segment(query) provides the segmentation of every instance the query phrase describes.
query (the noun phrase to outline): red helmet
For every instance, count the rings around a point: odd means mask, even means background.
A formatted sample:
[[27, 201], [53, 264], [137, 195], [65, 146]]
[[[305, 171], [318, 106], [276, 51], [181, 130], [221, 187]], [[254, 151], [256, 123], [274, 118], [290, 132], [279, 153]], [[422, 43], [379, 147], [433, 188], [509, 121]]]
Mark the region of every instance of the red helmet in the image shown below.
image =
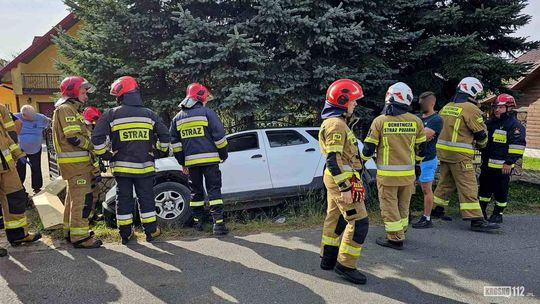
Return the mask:
[[352, 80], [348, 79], [339, 79], [332, 83], [329, 87], [326, 94], [326, 102], [332, 105], [337, 107], [347, 109], [351, 101], [359, 99], [364, 97], [363, 90], [361, 86], [356, 82]]
[[58, 107], [66, 101], [71, 98], [79, 98], [80, 88], [86, 89], [88, 93], [92, 93], [95, 91], [95, 87], [91, 84], [84, 78], [80, 76], [68, 76], [61, 82], [60, 89], [62, 97], [55, 103], [55, 106]]
[[100, 117], [101, 117], [102, 113], [98, 108], [93, 106], [88, 106], [90, 107], [86, 107], [83, 112], [83, 116], [86, 121], [91, 124], [95, 124]]
[[494, 104], [492, 105], [495, 106], [501, 106], [514, 107], [516, 106], [516, 102], [513, 96], [512, 96], [508, 94], [502, 94], [498, 95]]
[[192, 83], [187, 87], [186, 91], [186, 95], [185, 99], [181, 102], [180, 106], [190, 108], [198, 102], [202, 102], [203, 103], [212, 100], [212, 96], [207, 88], [203, 85], [199, 83]]
[[125, 94], [137, 89], [139, 86], [137, 82], [134, 77], [128, 76], [122, 76], [112, 83], [111, 87], [110, 94], [119, 97]]

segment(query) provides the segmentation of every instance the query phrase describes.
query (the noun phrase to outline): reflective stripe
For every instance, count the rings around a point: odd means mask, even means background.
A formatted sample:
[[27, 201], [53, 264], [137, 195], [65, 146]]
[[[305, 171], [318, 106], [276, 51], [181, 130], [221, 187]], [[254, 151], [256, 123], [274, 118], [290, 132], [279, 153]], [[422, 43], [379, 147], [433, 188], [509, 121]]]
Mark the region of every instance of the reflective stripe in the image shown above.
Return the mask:
[[15, 123], [13, 121], [9, 121], [11, 122], [8, 122], [4, 124], [6, 129], [8, 129], [15, 126]]
[[[125, 220], [117, 219], [117, 223], [119, 226], [123, 226], [130, 225], [133, 223], [133, 219], [131, 218], [127, 219], [123, 219]], [[141, 221], [142, 223], [142, 218]]]
[[124, 124], [129, 123], [138, 123], [136, 122], [143, 123], [154, 124], [154, 122], [151, 118], [145, 117], [127, 117], [125, 118], [120, 118], [113, 120], [110, 124], [111, 128], [116, 125]]
[[347, 137], [348, 141], [352, 144], [356, 144], [357, 143], [357, 139], [355, 134], [351, 130], [347, 130]]
[[360, 256], [362, 247], [356, 247], [343, 243], [342, 243], [340, 247], [340, 252], [346, 253], [352, 256], [356, 257]]
[[214, 222], [218, 224], [220, 223], [223, 223], [224, 220], [223, 219], [219, 219]]
[[89, 232], [89, 227], [87, 226], [85, 227], [71, 227], [70, 230], [70, 235], [75, 236], [84, 236], [88, 234]]
[[448, 206], [449, 202], [449, 200], [445, 200], [436, 196], [434, 196], [434, 203], [438, 205], [444, 206]]
[[114, 132], [115, 131], [127, 129], [139, 128], [140, 129], [153, 129], [153, 124], [149, 123], [141, 122], [135, 122], [133, 123], [129, 123], [114, 125], [111, 130]]
[[111, 162], [110, 165], [112, 167], [117, 167], [136, 168], [143, 168], [152, 167], [154, 166], [154, 162], [150, 161], [148, 162], [140, 163], [121, 161], [114, 161], [116, 162]]
[[326, 154], [334, 152], [335, 153], [342, 153], [343, 151], [343, 146], [339, 145], [328, 145], [330, 146], [326, 146], [325, 149]]
[[118, 214], [116, 215], [117, 219], [124, 220], [133, 218], [133, 215], [131, 214]]
[[460, 210], [480, 210], [480, 204], [477, 202], [470, 202], [466, 203], [460, 203]]
[[157, 221], [157, 217], [155, 216], [151, 216], [153, 217], [143, 218], [141, 216], [141, 223], [146, 223], [144, 224], [155, 222]]
[[470, 144], [454, 142], [451, 142], [439, 139], [436, 145], [437, 150], [438, 149], [457, 152], [461, 152], [469, 154], [474, 155], [474, 147]]
[[11, 155], [11, 150], [9, 149], [5, 149], [7, 150], [3, 150], [2, 153], [3, 154], [6, 161], [8, 162], [12, 160], [13, 160], [12, 153]]
[[94, 145], [94, 149], [98, 150], [103, 149], [105, 149], [107, 147], [107, 143], [102, 143], [104, 144]]
[[339, 236], [334, 238], [329, 236], [323, 235], [322, 236], [322, 240], [321, 242], [325, 245], [333, 246], [338, 247], [340, 243], [339, 238]]
[[388, 165], [389, 161], [389, 148], [388, 139], [387, 137], [383, 137], [383, 154], [384, 152], [383, 164]]
[[220, 149], [221, 149], [227, 146], [228, 144], [228, 142], [226, 138], [225, 137], [220, 140], [214, 142], [217, 148]]
[[409, 221], [408, 217], [406, 218], [402, 218], [401, 221], [402, 227], [405, 228], [409, 225]]
[[416, 155], [415, 157], [415, 161], [420, 162], [418, 161], [422, 161], [425, 157], [421, 156], [423, 157]]
[[363, 159], [361, 160], [369, 161], [367, 160], [371, 159], [371, 157], [365, 156], [362, 151], [360, 157]]
[[384, 176], [390, 176], [397, 177], [410, 176], [415, 175], [415, 169], [403, 171], [397, 171], [383, 170], [377, 169], [377, 175]]
[[107, 149], [108, 148], [103, 148], [101, 149], [96, 149], [93, 151], [97, 154], [95, 155], [102, 155], [106, 153]]
[[57, 154], [57, 161], [59, 164], [74, 163], [86, 162], [90, 161], [90, 156], [89, 152], [85, 151], [75, 151], [73, 152], [61, 152]]
[[68, 133], [81, 132], [81, 127], [78, 125], [71, 125], [73, 126], [68, 126], [63, 128], [63, 132], [64, 134]]
[[206, 116], [194, 116], [192, 117], [186, 118], [178, 120], [176, 122], [177, 130], [180, 125], [192, 122], [205, 121], [207, 122], [208, 120]]
[[152, 166], [153, 167], [141, 168], [134, 168], [120, 167], [116, 167], [112, 168], [112, 172], [115, 173], [119, 173], [138, 174], [144, 174], [148, 173], [155, 172], [155, 168]]
[[417, 138], [415, 141], [416, 144], [425, 142], [427, 139], [427, 138], [424, 134], [424, 136]]
[[148, 218], [154, 216], [156, 216], [156, 212], [154, 211], [151, 212], [143, 213], [140, 214], [141, 219], [142, 218]]
[[15, 229], [24, 227], [28, 225], [26, 216], [24, 216], [24, 217], [18, 220], [8, 221], [4, 221], [5, 229]]
[[19, 145], [17, 144], [13, 144], [9, 146], [10, 151], [14, 151], [15, 150], [20, 149]]
[[[488, 159], [488, 167], [492, 168], [496, 168], [499, 169], [503, 168], [503, 166], [505, 162], [505, 160]], [[510, 167], [514, 168], [515, 166], [515, 164], [511, 164], [513, 165]]]
[[191, 201], [190, 203], [190, 207], [199, 207], [204, 206], [204, 203], [206, 202], [202, 201]]
[[509, 145], [508, 152], [508, 153], [522, 155], [524, 154], [525, 146], [521, 145]]
[[379, 143], [379, 141], [378, 140], [368, 136], [368, 137], [365, 138], [364, 142], [367, 142], [372, 143], [376, 145], [380, 144]]
[[489, 197], [484, 197], [480, 196], [479, 199], [481, 202], [491, 202], [491, 198]]
[[453, 142], [457, 142], [457, 140], [459, 133], [459, 128], [461, 121], [461, 120], [459, 117], [455, 122], [453, 128], [452, 137], [451, 141]]
[[199, 164], [211, 163], [216, 162], [220, 162], [221, 160], [218, 153], [200, 153], [202, 154], [197, 154], [186, 156], [185, 161], [186, 166], [194, 165]]
[[215, 200], [210, 200], [209, 203], [210, 206], [218, 205], [222, 205], [223, 204], [223, 200], [221, 199], [217, 199]]
[[172, 143], [171, 146], [173, 150], [173, 152], [178, 152], [182, 151], [182, 147], [183, 147], [181, 142], [176, 142], [178, 143]]
[[496, 205], [500, 207], [507, 207], [507, 202], [496, 202]]
[[[347, 180], [352, 178], [353, 174], [360, 178], [359, 174], [358, 172], [346, 171], [341, 173], [341, 174], [334, 176], [332, 174], [329, 170], [328, 167], [325, 171], [325, 174], [331, 176], [336, 184], [339, 184]], [[343, 168], [344, 170], [346, 169], [344, 168]], [[349, 169], [352, 170], [352, 169], [353, 168]], [[345, 167], [347, 166], [342, 166]]]
[[385, 231], [390, 232], [396, 232], [401, 231], [403, 230], [403, 226], [401, 220], [393, 222], [384, 222], [385, 226]]

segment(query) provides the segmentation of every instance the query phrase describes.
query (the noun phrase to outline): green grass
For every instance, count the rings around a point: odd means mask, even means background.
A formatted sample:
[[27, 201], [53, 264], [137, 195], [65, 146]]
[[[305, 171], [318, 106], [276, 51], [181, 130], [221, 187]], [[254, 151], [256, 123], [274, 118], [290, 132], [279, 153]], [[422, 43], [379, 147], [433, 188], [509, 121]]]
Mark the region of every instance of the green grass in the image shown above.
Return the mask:
[[523, 169], [533, 170], [540, 171], [540, 158], [535, 158], [527, 156], [524, 156], [523, 161], [523, 166], [522, 164]]
[[[264, 232], [277, 232], [309, 228], [321, 228], [325, 217], [326, 203], [323, 193], [318, 191], [297, 199], [284, 200], [279, 206], [231, 212], [226, 213], [227, 224], [234, 235], [241, 235]], [[506, 213], [540, 213], [540, 186], [523, 182], [512, 182], [510, 186], [509, 203]], [[168, 240], [196, 237], [209, 237], [213, 234], [209, 223], [203, 232], [198, 232], [190, 228], [164, 228], [161, 239]], [[104, 223], [100, 222], [92, 228], [97, 237], [108, 243], [116, 243], [120, 242], [117, 230], [105, 227]], [[423, 195], [421, 190], [419, 186], [411, 201], [411, 210], [416, 217], [423, 211]], [[376, 199], [366, 205], [368, 211], [371, 224], [381, 224], [381, 217], [378, 203]], [[43, 232], [45, 242], [50, 243], [63, 237], [61, 230]], [[450, 202], [448, 213], [454, 216], [459, 216], [459, 211], [457, 195], [455, 193]], [[41, 231], [42, 227], [36, 210], [31, 210], [27, 213], [31, 223]], [[143, 241], [144, 235], [139, 228], [136, 233], [137, 238]], [[280, 218], [286, 218], [282, 224], [275, 221]]]

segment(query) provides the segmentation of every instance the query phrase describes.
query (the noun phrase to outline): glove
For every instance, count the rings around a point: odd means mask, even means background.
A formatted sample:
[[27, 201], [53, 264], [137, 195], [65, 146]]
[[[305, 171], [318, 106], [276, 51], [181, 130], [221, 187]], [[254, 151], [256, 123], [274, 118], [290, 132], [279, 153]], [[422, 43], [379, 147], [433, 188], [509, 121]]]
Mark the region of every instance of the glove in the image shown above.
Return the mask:
[[421, 174], [421, 168], [419, 164], [415, 165], [415, 176], [417, 180], [418, 180]]
[[223, 163], [224, 162], [227, 160], [228, 156], [228, 152], [224, 149], [220, 149], [218, 152], [219, 156]]
[[354, 174], [351, 180], [351, 182], [352, 188], [351, 186], [351, 191], [354, 203], [361, 203], [364, 201], [365, 195], [365, 189], [363, 185], [362, 180], [357, 178]]
[[31, 166], [31, 164], [26, 156], [25, 156], [23, 157], [22, 157], [17, 160], [17, 164], [20, 165], [27, 165]]
[[110, 151], [106, 151], [105, 153], [99, 156], [99, 157], [103, 162], [103, 160], [108, 161], [110, 161], [112, 159], [113, 155]]
[[99, 168], [100, 172], [101, 172], [105, 173], [107, 170], [107, 169], [102, 159], [99, 159]]

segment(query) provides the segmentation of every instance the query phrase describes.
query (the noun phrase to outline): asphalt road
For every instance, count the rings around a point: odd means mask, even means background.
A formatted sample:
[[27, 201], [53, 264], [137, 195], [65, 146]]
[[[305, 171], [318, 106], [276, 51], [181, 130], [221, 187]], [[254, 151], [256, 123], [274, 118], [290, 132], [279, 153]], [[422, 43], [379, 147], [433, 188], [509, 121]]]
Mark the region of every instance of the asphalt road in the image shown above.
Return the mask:
[[[307, 230], [275, 234], [268, 233], [238, 237], [196, 239], [125, 246], [113, 244], [97, 250], [74, 250], [65, 245], [53, 249], [42, 244], [8, 249], [12, 256], [0, 259], [0, 303], [7, 303], [203, 303], [430, 303], [540, 303], [540, 216], [507, 216], [505, 220], [503, 234], [485, 234], [469, 231], [465, 222], [438, 223], [435, 229], [410, 231], [405, 251], [397, 251], [377, 246], [373, 241], [384, 232], [382, 227], [371, 227], [359, 266], [368, 275], [368, 285], [354, 286], [342, 280], [332, 272], [319, 269], [318, 245], [320, 238], [320, 230]], [[523, 286], [523, 297], [483, 297], [484, 286]]]

